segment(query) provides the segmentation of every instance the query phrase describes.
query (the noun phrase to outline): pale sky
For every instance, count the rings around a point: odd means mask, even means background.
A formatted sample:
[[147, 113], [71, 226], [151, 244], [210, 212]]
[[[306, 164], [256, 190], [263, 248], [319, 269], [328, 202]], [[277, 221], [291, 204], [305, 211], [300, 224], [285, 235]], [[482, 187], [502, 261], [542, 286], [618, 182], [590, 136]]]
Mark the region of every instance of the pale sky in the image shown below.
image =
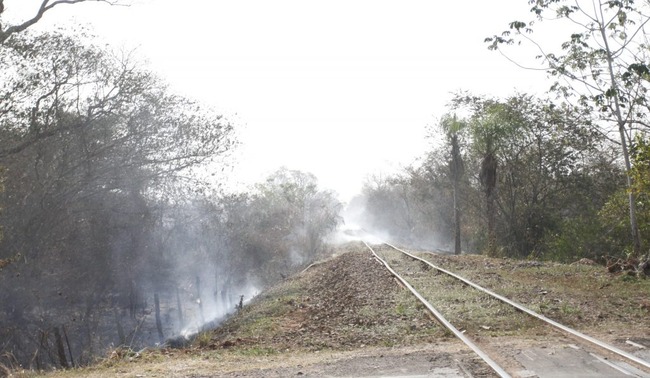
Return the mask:
[[[322, 186], [336, 191], [346, 200], [358, 191], [368, 174], [387, 174], [413, 162], [424, 154], [431, 142], [425, 138], [427, 128], [444, 114], [452, 93], [462, 89], [477, 94], [505, 96], [519, 92], [543, 91], [550, 85], [543, 73], [521, 70], [495, 52], [487, 50], [483, 39], [505, 29], [509, 21], [530, 19], [527, 0], [458, 1], [380, 0], [313, 1], [305, 0], [184, 0], [131, 0], [131, 7], [112, 7], [96, 3], [63, 5], [43, 18], [40, 28], [67, 23], [90, 24], [98, 35], [105, 37], [116, 47], [137, 48], [137, 54], [148, 60], [150, 69], [165, 79], [174, 90], [216, 108], [239, 127], [241, 146], [237, 154], [238, 162], [233, 170], [234, 179], [244, 183], [257, 182], [281, 166], [314, 173]], [[20, 18], [22, 12], [33, 13], [41, 0], [5, 0], [6, 15]]]

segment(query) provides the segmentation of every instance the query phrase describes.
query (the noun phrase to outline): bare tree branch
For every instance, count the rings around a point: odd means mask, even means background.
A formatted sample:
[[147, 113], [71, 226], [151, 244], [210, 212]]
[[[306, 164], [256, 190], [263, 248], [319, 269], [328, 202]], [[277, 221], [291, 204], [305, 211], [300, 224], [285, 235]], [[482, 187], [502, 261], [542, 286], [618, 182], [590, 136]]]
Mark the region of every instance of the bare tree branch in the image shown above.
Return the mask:
[[[0, 45], [4, 43], [12, 34], [18, 33], [23, 31], [37, 23], [43, 16], [46, 12], [59, 5], [64, 4], [73, 4], [90, 1], [105, 3], [111, 5], [118, 5], [118, 0], [57, 0], [53, 1], [49, 0], [43, 0], [39, 9], [36, 14], [32, 18], [17, 25], [9, 26], [6, 30], [2, 30], [2, 26], [0, 24]], [[4, 9], [2, 4], [3, 0], [0, 0], [0, 16]]]

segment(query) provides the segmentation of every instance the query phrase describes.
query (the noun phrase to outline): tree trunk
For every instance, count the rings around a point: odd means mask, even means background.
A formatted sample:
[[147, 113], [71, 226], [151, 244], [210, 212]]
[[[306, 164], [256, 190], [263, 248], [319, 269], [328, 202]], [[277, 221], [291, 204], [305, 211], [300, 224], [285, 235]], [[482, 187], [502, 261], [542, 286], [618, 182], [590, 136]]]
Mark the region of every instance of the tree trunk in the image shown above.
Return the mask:
[[161, 345], [165, 340], [162, 325], [160, 314], [160, 308], [159, 297], [157, 293], [154, 296], [155, 313], [156, 325]]
[[124, 330], [122, 325], [120, 319], [118, 312], [115, 308], [114, 311], [114, 318], [116, 323], [116, 327], [118, 335], [119, 341], [119, 346], [125, 346], [126, 344], [126, 340]]
[[62, 367], [66, 369], [70, 367], [67, 360], [66, 356], [65, 349], [61, 335], [58, 327], [54, 327], [54, 333], [57, 350], [57, 351], [59, 362], [61, 366]]
[[639, 257], [641, 254], [642, 245], [636, 216], [636, 196], [632, 188], [631, 166], [625, 133], [625, 129], [623, 125], [618, 126], [621, 139], [621, 144], [625, 162], [626, 172], [626, 183], [628, 190], [629, 216], [632, 240], [633, 242], [633, 251], [634, 253], [632, 257]]
[[196, 281], [197, 299], [199, 307], [201, 322], [202, 325], [205, 324], [205, 320], [201, 296], [201, 284], [200, 277], [196, 275]]
[[454, 226], [455, 236], [454, 255], [461, 255], [461, 218], [458, 200], [458, 184], [457, 181], [454, 185], [454, 191], [453, 195], [454, 203]]
[[[57, 363], [57, 359], [55, 355], [53, 355], [51, 346], [50, 345], [50, 337], [49, 333], [41, 330], [41, 340], [40, 338], [41, 346], [42, 350], [46, 353], [47, 353], [47, 358], [48, 356], [50, 363], [56, 365]], [[46, 361], [43, 361], [45, 366], [46, 365]]]
[[75, 365], [75, 364], [71, 347], [65, 325], [62, 325], [63, 335], [65, 339], [66, 344], [68, 349], [68, 353], [70, 358], [70, 364], [73, 368]]
[[177, 314], [179, 321], [178, 329], [180, 330], [184, 327], [183, 310], [182, 312], [181, 301], [178, 287], [176, 287], [176, 292], [177, 310]]
[[485, 155], [481, 165], [481, 171], [479, 177], [483, 187], [486, 197], [486, 207], [487, 229], [488, 237], [486, 254], [491, 257], [495, 257], [497, 254], [496, 239], [496, 210], [494, 194], [495, 194], [497, 178], [497, 169], [498, 163], [496, 158], [488, 145], [488, 151]]
[[454, 250], [454, 254], [458, 255], [461, 254], [461, 219], [459, 199], [459, 185], [461, 177], [464, 172], [463, 164], [460, 153], [460, 149], [458, 143], [458, 137], [455, 133], [451, 138], [452, 148], [452, 160], [450, 165], [453, 184], [453, 195], [454, 229], [454, 237], [455, 241]]
[[487, 230], [488, 236], [486, 254], [491, 257], [497, 257], [496, 234], [496, 218], [494, 200], [493, 192], [488, 192], [490, 193], [486, 193], [486, 200], [487, 222]]
[[633, 244], [634, 257], [639, 257], [641, 254], [642, 245], [636, 215], [636, 197], [632, 190], [631, 165], [627, 143], [626, 134], [626, 121], [623, 116], [618, 96], [619, 94], [619, 87], [614, 68], [614, 56], [610, 48], [608, 36], [604, 24], [602, 24], [599, 30], [602, 38], [608, 66], [608, 71], [611, 82], [611, 89], [614, 93], [613, 98], [614, 112], [618, 125], [622, 151], [625, 163], [626, 181], [628, 190], [629, 214], [631, 233]]

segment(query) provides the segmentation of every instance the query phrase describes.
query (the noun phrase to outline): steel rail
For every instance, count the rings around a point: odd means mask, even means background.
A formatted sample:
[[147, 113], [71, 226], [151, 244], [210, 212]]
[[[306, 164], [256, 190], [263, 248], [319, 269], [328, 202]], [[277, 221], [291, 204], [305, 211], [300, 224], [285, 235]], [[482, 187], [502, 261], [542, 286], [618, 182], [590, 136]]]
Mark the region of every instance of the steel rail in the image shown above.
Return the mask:
[[363, 242], [372, 253], [378, 261], [384, 265], [386, 269], [410, 291], [415, 295], [418, 299], [432, 314], [442, 325], [448, 329], [457, 337], [462, 341], [478, 355], [482, 359], [502, 378], [510, 378], [511, 376], [497, 363], [493, 360], [466, 336], [454, 326], [423, 297], [403, 278], [394, 270], [390, 266], [387, 262], [380, 257], [364, 240]]
[[520, 310], [548, 324], [572, 335], [578, 338], [588, 342], [624, 358], [650, 369], [650, 362], [622, 350], [592, 337], [575, 330], [533, 311], [509, 299], [480, 286], [454, 273], [439, 267], [428, 261], [387, 243], [384, 244], [404, 254], [422, 262], [441, 272], [457, 279], [470, 286]]

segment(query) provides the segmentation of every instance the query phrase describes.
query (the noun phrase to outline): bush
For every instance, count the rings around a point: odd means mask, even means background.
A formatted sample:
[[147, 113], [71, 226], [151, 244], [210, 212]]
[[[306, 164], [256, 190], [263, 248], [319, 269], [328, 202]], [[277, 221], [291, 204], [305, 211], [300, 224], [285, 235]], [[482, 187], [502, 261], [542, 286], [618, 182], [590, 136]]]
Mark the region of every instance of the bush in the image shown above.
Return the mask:
[[542, 240], [540, 251], [541, 258], [548, 260], [563, 262], [572, 262], [582, 258], [599, 259], [604, 255], [611, 254], [611, 240], [607, 240], [604, 236], [602, 224], [596, 216], [570, 219], [561, 222], [558, 232], [550, 232], [546, 234]]

